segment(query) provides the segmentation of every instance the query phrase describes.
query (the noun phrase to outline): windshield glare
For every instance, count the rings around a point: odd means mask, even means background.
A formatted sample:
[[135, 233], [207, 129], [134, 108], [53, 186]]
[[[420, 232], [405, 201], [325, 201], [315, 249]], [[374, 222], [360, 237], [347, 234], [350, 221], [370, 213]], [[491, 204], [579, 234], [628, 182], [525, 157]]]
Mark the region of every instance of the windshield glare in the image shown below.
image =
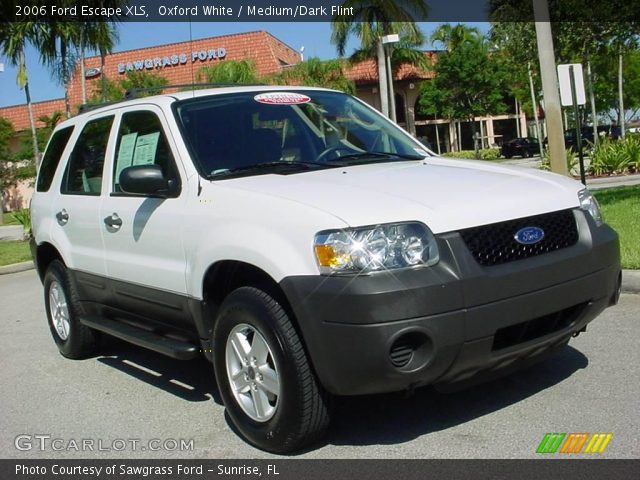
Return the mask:
[[372, 162], [420, 159], [428, 155], [411, 138], [380, 115], [349, 95], [333, 92], [301, 90], [296, 92], [288, 90], [284, 92], [248, 92], [210, 96], [177, 102], [175, 111], [189, 149], [201, 174], [208, 177], [235, 171], [249, 171], [254, 166], [274, 163], [279, 166], [342, 166]]

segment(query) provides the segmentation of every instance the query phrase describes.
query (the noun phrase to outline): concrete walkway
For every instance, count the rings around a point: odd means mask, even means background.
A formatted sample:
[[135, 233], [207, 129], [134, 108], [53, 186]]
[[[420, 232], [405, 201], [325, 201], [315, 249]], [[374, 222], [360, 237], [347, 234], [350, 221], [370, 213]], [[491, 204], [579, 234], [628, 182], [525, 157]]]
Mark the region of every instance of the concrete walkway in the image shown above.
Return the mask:
[[24, 233], [22, 225], [4, 225], [0, 227], [0, 241], [15, 240], [22, 240], [24, 237]]
[[[633, 175], [626, 175], [609, 177], [589, 178], [586, 179], [586, 184], [589, 189], [594, 190], [605, 188], [610, 188], [633, 185], [640, 185], [640, 174], [635, 174]], [[520, 158], [512, 159], [501, 162], [502, 163], [508, 165], [522, 166], [528, 168], [540, 168], [541, 162], [540, 157], [532, 157], [530, 158]], [[586, 163], [588, 167], [588, 158]]]

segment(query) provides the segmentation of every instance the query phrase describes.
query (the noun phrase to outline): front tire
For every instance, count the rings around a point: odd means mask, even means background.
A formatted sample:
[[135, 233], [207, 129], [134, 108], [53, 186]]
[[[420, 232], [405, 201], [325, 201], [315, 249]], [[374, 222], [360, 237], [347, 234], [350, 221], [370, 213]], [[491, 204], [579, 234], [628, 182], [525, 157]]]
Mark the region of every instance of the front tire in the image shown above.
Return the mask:
[[78, 296], [67, 269], [61, 261], [55, 260], [49, 265], [44, 278], [45, 306], [49, 325], [53, 338], [61, 354], [67, 358], [76, 359], [84, 358], [94, 353], [96, 349], [97, 337], [95, 332], [80, 322], [79, 317], [83, 312]]
[[242, 287], [232, 292], [222, 304], [213, 332], [214, 367], [219, 390], [231, 421], [243, 437], [254, 446], [273, 453], [287, 453], [319, 440], [329, 424], [328, 396], [317, 383], [301, 341], [286, 312], [270, 295], [256, 288]]

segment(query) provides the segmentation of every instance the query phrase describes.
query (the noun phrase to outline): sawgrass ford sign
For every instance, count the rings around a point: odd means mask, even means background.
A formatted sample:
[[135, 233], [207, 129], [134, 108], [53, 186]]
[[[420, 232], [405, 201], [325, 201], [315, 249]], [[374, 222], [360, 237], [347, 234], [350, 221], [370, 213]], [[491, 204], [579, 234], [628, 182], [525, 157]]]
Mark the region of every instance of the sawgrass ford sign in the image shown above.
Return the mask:
[[159, 57], [148, 58], [135, 60], [131, 62], [123, 63], [118, 64], [118, 73], [123, 74], [128, 71], [139, 70], [161, 69], [186, 64], [190, 59], [192, 63], [197, 62], [209, 62], [216, 59], [222, 59], [226, 57], [226, 49], [223, 47], [218, 47], [205, 50], [193, 51], [190, 56], [186, 53], [175, 54]]

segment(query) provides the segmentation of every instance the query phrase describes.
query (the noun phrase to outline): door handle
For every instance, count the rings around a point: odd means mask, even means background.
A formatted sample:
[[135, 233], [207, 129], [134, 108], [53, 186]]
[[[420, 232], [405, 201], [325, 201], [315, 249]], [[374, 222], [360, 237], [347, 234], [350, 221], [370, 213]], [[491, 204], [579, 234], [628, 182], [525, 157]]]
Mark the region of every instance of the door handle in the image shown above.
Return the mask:
[[65, 209], [60, 210], [62, 211], [57, 212], [55, 216], [58, 223], [62, 226], [66, 225], [68, 223], [69, 217], [68, 213]]
[[104, 218], [104, 223], [109, 227], [116, 230], [120, 228], [122, 225], [122, 219], [114, 212], [113, 214]]

